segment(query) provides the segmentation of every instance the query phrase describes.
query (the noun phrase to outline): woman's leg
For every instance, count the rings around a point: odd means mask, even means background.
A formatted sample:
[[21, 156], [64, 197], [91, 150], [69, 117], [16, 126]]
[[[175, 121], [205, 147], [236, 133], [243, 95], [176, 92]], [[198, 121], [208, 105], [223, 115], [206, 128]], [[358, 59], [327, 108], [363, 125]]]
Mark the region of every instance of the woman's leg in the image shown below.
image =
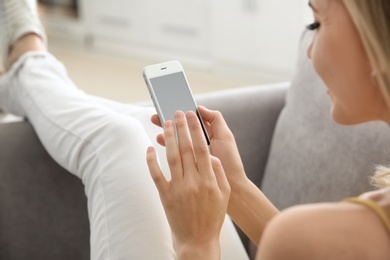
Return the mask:
[[[136, 118], [117, 113], [95, 101], [76, 88], [68, 77], [64, 68], [57, 60], [45, 51], [46, 47], [39, 32], [35, 31], [31, 33], [24, 31], [23, 37], [18, 39], [12, 44], [8, 62], [10, 69], [6, 75], [0, 79], [0, 105], [17, 115], [27, 117], [35, 129], [44, 146], [55, 160], [65, 168], [82, 179], [88, 199], [88, 208], [91, 230], [91, 259], [172, 259], [174, 255], [170, 230], [156, 190], [149, 176], [145, 160], [145, 152], [150, 143], [144, 128]], [[223, 251], [224, 259], [234, 259], [245, 255], [230, 221], [225, 224], [223, 232]], [[141, 115], [134, 111], [134, 115]]]
[[173, 259], [174, 255], [170, 230], [156, 190], [148, 172], [145, 160], [145, 150], [150, 144], [149, 139], [138, 120], [112, 111], [89, 100], [87, 96], [76, 88], [67, 77], [65, 70], [53, 57], [44, 52], [32, 52], [21, 57], [0, 81], [0, 97], [8, 99], [8, 109], [26, 117], [33, 126], [46, 149], [58, 163], [81, 179], [84, 184], [87, 197], [91, 231], [91, 259]]
[[[8, 70], [20, 55], [29, 50], [45, 50], [46, 35], [40, 20], [38, 16], [36, 0], [0, 0], [0, 63]], [[39, 36], [39, 40], [34, 42], [30, 41], [27, 43], [21, 40], [24, 36], [32, 34]], [[17, 44], [19, 45], [18, 50], [12, 50]]]
[[[15, 113], [27, 117], [34, 127], [42, 143], [54, 159], [62, 166], [82, 179], [88, 199], [88, 208], [91, 226], [91, 259], [117, 259], [123, 257], [131, 259], [174, 259], [170, 230], [156, 190], [149, 174], [145, 160], [145, 151], [150, 144], [148, 134], [155, 137], [155, 132], [146, 131], [140, 121], [145, 125], [151, 113], [147, 109], [128, 111], [133, 117], [115, 112], [95, 101], [80, 91], [71, 83], [61, 65], [50, 54], [39, 52], [25, 54], [0, 81], [0, 97], [6, 97], [2, 94], [7, 92], [13, 105], [7, 107], [12, 111], [22, 111]], [[221, 245], [223, 259], [247, 259], [245, 252], [230, 220], [227, 220], [222, 231]]]
[[88, 199], [88, 209], [91, 233], [91, 259], [173, 259], [174, 255], [170, 230], [155, 188], [149, 176], [145, 160], [145, 151], [150, 142], [138, 120], [114, 112], [96, 103], [90, 101], [86, 95], [77, 89], [68, 77], [63, 67], [58, 61], [45, 51], [44, 34], [36, 15], [35, 1], [27, 0], [0, 0], [0, 19], [3, 59], [9, 71], [0, 79], [0, 106], [17, 115], [26, 117], [33, 126], [46, 149], [56, 161], [83, 181]]

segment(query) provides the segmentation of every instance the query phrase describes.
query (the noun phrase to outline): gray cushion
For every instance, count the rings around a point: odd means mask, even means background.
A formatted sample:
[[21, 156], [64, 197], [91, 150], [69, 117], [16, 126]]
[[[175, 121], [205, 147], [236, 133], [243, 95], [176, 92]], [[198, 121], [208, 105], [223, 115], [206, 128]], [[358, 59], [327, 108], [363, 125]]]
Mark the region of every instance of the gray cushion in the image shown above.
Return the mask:
[[53, 161], [42, 146], [30, 124], [26, 122], [0, 124], [0, 138], [1, 142], [0, 159], [0, 259], [89, 259], [89, 227], [86, 196], [84, 194], [84, 188], [80, 180], [66, 171]]
[[326, 88], [313, 69], [311, 62], [306, 57], [306, 49], [312, 36], [308, 33], [304, 35], [296, 74], [286, 98], [286, 105], [279, 118], [272, 142], [271, 150], [262, 185], [262, 190], [280, 210], [296, 204], [325, 201], [337, 201], [345, 197], [357, 195], [365, 191], [373, 189], [367, 181], [373, 172], [373, 166], [377, 164], [390, 164], [390, 133], [389, 128], [385, 123], [375, 122], [352, 126], [342, 126], [335, 123], [332, 119], [330, 113], [330, 100], [326, 93]]

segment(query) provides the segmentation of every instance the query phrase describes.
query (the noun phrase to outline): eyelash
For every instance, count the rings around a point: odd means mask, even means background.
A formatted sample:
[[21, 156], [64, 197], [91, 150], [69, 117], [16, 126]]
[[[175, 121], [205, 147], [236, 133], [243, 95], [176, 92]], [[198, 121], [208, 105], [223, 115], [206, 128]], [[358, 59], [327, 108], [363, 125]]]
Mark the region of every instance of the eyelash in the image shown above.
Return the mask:
[[311, 31], [318, 29], [320, 27], [320, 23], [319, 22], [315, 22], [313, 23], [312, 23], [306, 26], [306, 28], [309, 30], [313, 30]]

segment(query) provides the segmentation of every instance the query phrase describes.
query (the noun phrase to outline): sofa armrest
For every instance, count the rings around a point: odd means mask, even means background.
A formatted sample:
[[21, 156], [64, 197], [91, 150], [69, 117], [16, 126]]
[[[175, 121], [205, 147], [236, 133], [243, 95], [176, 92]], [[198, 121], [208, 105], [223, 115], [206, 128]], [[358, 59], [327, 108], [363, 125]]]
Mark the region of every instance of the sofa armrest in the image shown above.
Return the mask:
[[90, 233], [87, 208], [87, 199], [84, 193], [84, 186], [78, 178], [69, 173], [53, 161], [40, 142], [32, 127], [28, 121], [3, 124], [0, 124], [0, 183], [0, 259], [64, 259], [90, 259], [89, 237]]
[[245, 168], [247, 176], [257, 185], [260, 185], [266, 164], [274, 130], [277, 120], [285, 102], [285, 95], [290, 83], [288, 82], [263, 85], [251, 87], [239, 88], [210, 93], [194, 96], [198, 104], [214, 110], [218, 110], [223, 114], [225, 119], [233, 133], [236, 139], [238, 146]]

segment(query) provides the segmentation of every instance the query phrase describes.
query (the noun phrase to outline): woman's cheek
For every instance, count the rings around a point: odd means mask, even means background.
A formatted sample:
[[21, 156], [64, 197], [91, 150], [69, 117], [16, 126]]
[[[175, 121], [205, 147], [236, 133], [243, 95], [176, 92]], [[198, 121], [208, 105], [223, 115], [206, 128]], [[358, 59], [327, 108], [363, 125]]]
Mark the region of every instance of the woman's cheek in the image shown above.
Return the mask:
[[313, 41], [311, 45], [310, 55], [312, 60], [313, 66], [318, 75], [323, 81], [328, 88], [328, 89], [332, 89], [332, 81], [334, 81], [334, 77], [336, 76], [334, 72], [336, 70], [337, 72], [337, 62], [332, 61], [332, 53], [330, 48], [331, 44], [326, 42], [324, 36], [318, 32], [317, 32]]
[[327, 84], [326, 75], [325, 76], [326, 69], [325, 58], [323, 54], [323, 52], [318, 44], [319, 43], [313, 43], [310, 54], [311, 56], [313, 66], [319, 77]]

